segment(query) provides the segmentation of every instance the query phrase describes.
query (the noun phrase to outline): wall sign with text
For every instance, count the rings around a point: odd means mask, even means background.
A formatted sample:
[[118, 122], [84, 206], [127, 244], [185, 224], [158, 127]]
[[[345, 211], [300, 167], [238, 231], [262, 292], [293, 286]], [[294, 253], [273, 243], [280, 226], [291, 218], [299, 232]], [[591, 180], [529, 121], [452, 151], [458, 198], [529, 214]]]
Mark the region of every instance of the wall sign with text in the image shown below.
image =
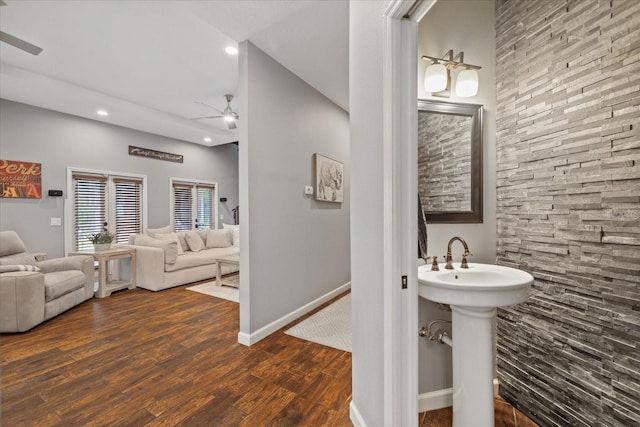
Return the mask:
[[42, 168], [41, 163], [35, 163], [19, 161], [5, 160], [0, 160], [0, 198], [42, 198], [41, 183], [41, 178]]
[[129, 146], [129, 155], [138, 156], [179, 163], [183, 163], [183, 155], [176, 154], [170, 153], [144, 148], [133, 146]]

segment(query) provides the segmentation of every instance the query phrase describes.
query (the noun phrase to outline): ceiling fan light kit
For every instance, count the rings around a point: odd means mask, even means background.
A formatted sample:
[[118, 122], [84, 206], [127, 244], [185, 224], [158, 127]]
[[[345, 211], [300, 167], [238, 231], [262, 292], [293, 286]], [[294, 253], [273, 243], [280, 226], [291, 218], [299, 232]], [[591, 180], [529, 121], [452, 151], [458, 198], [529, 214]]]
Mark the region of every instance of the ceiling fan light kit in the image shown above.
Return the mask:
[[[218, 118], [222, 118], [226, 122], [229, 129], [233, 130], [237, 128], [236, 120], [239, 120], [239, 114], [231, 109], [230, 103], [233, 99], [233, 95], [229, 94], [226, 94], [225, 97], [227, 105], [221, 113], [221, 115], [214, 116], [210, 116], [198, 117], [191, 119], [194, 120], [205, 119]], [[209, 107], [214, 109], [214, 107], [202, 102], [198, 102]]]

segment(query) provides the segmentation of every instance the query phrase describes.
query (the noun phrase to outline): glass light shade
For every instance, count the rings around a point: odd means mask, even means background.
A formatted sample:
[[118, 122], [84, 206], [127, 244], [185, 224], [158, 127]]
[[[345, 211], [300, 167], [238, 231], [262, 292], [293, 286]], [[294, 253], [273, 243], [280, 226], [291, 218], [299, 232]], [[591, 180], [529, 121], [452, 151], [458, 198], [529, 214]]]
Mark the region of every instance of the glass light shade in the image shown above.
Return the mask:
[[223, 117], [226, 122], [231, 122], [235, 120], [234, 116], [231, 114], [225, 114]]
[[442, 64], [432, 64], [426, 68], [425, 73], [425, 77], [424, 82], [425, 90], [429, 92], [438, 92], [444, 90], [447, 86], [447, 71], [446, 67]]
[[457, 77], [456, 86], [456, 95], [459, 97], [470, 97], [476, 95], [478, 91], [478, 75], [476, 70], [467, 69], [460, 72]]

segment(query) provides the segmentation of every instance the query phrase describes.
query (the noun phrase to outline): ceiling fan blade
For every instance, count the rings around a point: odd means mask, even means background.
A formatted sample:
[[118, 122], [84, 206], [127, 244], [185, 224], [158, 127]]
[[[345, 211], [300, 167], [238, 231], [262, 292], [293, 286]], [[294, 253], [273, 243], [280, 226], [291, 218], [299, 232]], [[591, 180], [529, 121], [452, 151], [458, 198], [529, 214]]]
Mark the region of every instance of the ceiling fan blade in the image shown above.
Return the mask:
[[223, 112], [217, 108], [209, 104], [202, 101], [194, 101], [194, 103], [200, 104], [212, 109], [218, 112], [218, 113], [222, 114]]
[[235, 120], [233, 121], [231, 121], [227, 122], [228, 128], [231, 130], [233, 130], [237, 128]]
[[207, 119], [218, 118], [223, 118], [223, 116], [219, 116], [219, 115], [217, 116], [207, 116], [191, 118], [191, 120]]
[[23, 40], [19, 38], [13, 36], [2, 31], [0, 31], [0, 41], [2, 41], [27, 52], [33, 55], [37, 55], [41, 53], [43, 49], [37, 46]]

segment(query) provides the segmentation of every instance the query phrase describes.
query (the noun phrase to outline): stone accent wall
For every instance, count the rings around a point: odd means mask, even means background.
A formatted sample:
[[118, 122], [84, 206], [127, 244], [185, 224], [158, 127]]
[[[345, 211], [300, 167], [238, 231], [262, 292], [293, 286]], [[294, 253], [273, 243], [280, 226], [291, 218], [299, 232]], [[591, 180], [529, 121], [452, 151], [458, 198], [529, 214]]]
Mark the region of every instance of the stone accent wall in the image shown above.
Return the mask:
[[419, 196], [425, 211], [463, 211], [467, 212], [471, 210], [471, 144], [472, 118], [467, 116], [419, 111], [418, 118], [418, 174]]
[[523, 304], [498, 311], [498, 376], [504, 397], [542, 426], [636, 426], [640, 420], [640, 0], [548, 0], [544, 1], [496, 0], [497, 146], [497, 251], [499, 264], [520, 267], [536, 277], [530, 300]]

